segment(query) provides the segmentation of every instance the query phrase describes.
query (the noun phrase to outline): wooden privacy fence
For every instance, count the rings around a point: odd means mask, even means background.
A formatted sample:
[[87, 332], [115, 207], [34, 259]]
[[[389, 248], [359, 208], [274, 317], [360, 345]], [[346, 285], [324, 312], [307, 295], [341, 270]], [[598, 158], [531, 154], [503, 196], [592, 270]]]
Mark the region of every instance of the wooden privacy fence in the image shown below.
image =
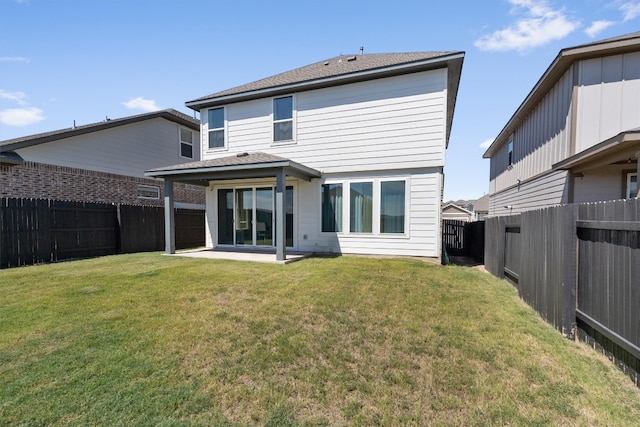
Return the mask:
[[[164, 208], [160, 207], [117, 205], [82, 202], [74, 202], [34, 199], [0, 198], [0, 268], [4, 268], [70, 259], [123, 253], [164, 250]], [[180, 209], [176, 209], [176, 248], [204, 246], [204, 211]]]
[[527, 212], [513, 216], [486, 218], [485, 268], [495, 276], [508, 278], [515, 284], [522, 299], [538, 311], [543, 318], [568, 337], [573, 337], [576, 332], [587, 335], [589, 340], [596, 340], [607, 352], [634, 372], [636, 382], [640, 383], [640, 309], [640, 199], [562, 206]]
[[464, 256], [472, 258], [477, 262], [484, 263], [485, 227], [484, 221], [470, 222], [455, 220], [443, 220], [442, 226], [443, 246], [446, 250], [449, 256]]

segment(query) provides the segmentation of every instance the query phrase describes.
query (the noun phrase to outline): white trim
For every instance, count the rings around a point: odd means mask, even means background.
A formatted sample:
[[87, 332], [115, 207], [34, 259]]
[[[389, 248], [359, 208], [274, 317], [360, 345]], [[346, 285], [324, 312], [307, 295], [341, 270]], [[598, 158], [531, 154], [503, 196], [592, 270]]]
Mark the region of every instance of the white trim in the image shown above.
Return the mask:
[[[196, 131], [187, 127], [179, 125], [178, 128], [178, 142], [179, 140], [178, 149], [178, 154], [180, 158], [183, 158], [193, 160], [195, 156], [194, 149], [194, 134]], [[185, 156], [182, 155], [182, 144], [191, 146], [191, 157]], [[187, 131], [191, 133], [191, 141], [189, 142], [182, 140], [182, 132], [183, 130]]]
[[[136, 189], [136, 194], [137, 198], [147, 200], [160, 200], [160, 194], [161, 196], [160, 187], [158, 186], [149, 185], [143, 184], [137, 184]], [[142, 196], [140, 195], [140, 191], [145, 191], [157, 193], [157, 196]]]
[[[203, 148], [205, 153], [213, 153], [217, 152], [228, 151], [228, 125], [227, 110], [226, 106], [218, 106], [206, 109], [206, 121], [203, 121], [203, 133], [204, 137]], [[218, 109], [222, 109], [223, 113], [223, 127], [210, 129], [209, 124], [209, 111]], [[219, 131], [222, 130], [223, 132], [223, 147], [209, 147], [209, 131]]]
[[[270, 116], [271, 128], [271, 145], [276, 146], [291, 145], [296, 144], [297, 140], [296, 138], [297, 134], [296, 130], [297, 124], [296, 115], [297, 117], [297, 98], [295, 94], [291, 94], [289, 95], [276, 96], [271, 98], [271, 112]], [[274, 117], [274, 103], [276, 99], [287, 98], [292, 97], [292, 115], [291, 119], [275, 120]], [[291, 120], [292, 132], [292, 138], [287, 140], [283, 140], [275, 141], [274, 124], [279, 123], [283, 123]]]
[[635, 193], [633, 196], [631, 193], [631, 180], [634, 176], [636, 179], [636, 189], [639, 184], [638, 181], [638, 174], [635, 172], [634, 172], [627, 173], [627, 175], [625, 193], [625, 198], [627, 199], [634, 198], [636, 197]]
[[[326, 232], [322, 231], [322, 192], [320, 191], [319, 209], [320, 209], [318, 229], [319, 235], [330, 235], [334, 234], [344, 238], [387, 239], [410, 239], [410, 212], [411, 207], [410, 203], [411, 197], [410, 177], [405, 175], [399, 176], [371, 177], [343, 178], [332, 178], [321, 181], [320, 186], [324, 184], [342, 184], [343, 210], [342, 232]], [[381, 224], [380, 220], [381, 212], [381, 182], [394, 182], [402, 181], [405, 183], [404, 233], [381, 233], [380, 228]], [[367, 182], [372, 183], [372, 232], [364, 233], [350, 231], [350, 187], [352, 183], [362, 183]]]
[[[217, 183], [209, 188], [213, 194], [214, 226], [214, 230], [207, 230], [211, 235], [211, 239], [213, 247], [258, 250], [271, 250], [276, 248], [275, 244], [271, 245], [258, 245], [254, 244], [257, 235], [256, 230], [257, 225], [256, 216], [257, 203], [256, 190], [258, 189], [271, 188], [274, 193], [272, 204], [272, 229], [275, 234], [275, 184], [272, 180], [260, 179], [258, 180], [249, 180], [245, 183], [238, 181], [230, 181]], [[253, 222], [251, 226], [252, 232], [252, 244], [221, 244], [218, 242], [219, 232], [218, 228], [219, 224], [218, 215], [218, 190], [232, 190], [233, 198], [233, 231], [234, 235], [233, 239], [235, 243], [236, 190], [243, 190], [248, 189], [252, 191], [252, 198]], [[294, 217], [293, 222], [293, 245], [285, 248], [292, 250], [296, 250], [298, 246], [298, 208], [297, 204], [298, 196], [297, 182], [285, 181], [285, 187], [292, 187], [293, 191], [293, 213]], [[274, 234], [273, 239], [275, 243], [275, 236]]]

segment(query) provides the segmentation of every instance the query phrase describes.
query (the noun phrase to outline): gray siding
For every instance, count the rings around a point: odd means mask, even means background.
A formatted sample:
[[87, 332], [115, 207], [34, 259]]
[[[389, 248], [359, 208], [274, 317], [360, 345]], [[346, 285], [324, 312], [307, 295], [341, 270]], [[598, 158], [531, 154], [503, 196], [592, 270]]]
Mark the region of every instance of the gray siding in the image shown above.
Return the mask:
[[519, 179], [523, 181], [550, 170], [552, 165], [562, 160], [570, 155], [571, 135], [571, 120], [573, 76], [573, 68], [570, 68], [560, 79], [543, 99], [519, 126], [513, 134], [514, 149], [512, 168], [508, 164], [508, 148], [506, 142], [491, 159], [490, 182], [490, 193], [499, 192], [512, 185]]
[[[50, 142], [31, 147], [15, 150], [27, 161], [55, 165], [135, 177], [144, 177], [144, 171], [167, 165], [184, 163], [191, 160], [179, 156], [179, 132], [181, 125], [161, 118], [156, 118], [87, 134]], [[199, 133], [194, 131], [194, 161], [199, 160]]]
[[540, 176], [527, 182], [523, 182], [521, 185], [512, 187], [501, 192], [490, 194], [489, 215], [507, 215], [520, 213], [528, 210], [568, 203], [568, 188], [567, 181], [568, 173], [565, 171], [554, 171]]
[[580, 61], [579, 66], [578, 99], [578, 106], [576, 118], [576, 154], [623, 131], [640, 127], [640, 51], [623, 55], [617, 55]]

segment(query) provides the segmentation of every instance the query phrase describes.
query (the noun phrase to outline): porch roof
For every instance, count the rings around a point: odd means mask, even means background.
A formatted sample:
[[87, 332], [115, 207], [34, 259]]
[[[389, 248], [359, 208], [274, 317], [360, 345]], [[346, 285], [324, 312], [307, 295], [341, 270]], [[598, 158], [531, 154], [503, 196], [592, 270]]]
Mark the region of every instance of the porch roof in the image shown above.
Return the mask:
[[635, 128], [620, 133], [615, 136], [570, 157], [551, 166], [553, 170], [572, 170], [573, 173], [615, 164], [628, 163], [637, 163], [640, 150], [640, 128]]
[[240, 153], [230, 156], [189, 163], [167, 166], [146, 171], [145, 176], [168, 179], [174, 181], [207, 186], [209, 180], [256, 178], [275, 176], [277, 171], [282, 169], [286, 175], [309, 181], [314, 178], [321, 178], [321, 172], [286, 158], [261, 152], [253, 153]]

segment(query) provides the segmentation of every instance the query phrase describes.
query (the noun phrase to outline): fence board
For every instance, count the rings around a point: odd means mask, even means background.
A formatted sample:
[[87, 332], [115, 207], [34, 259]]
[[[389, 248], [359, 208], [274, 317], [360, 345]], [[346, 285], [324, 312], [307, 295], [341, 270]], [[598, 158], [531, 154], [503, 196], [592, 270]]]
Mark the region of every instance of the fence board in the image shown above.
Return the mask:
[[[485, 268], [498, 277], [505, 277], [505, 272], [512, 272], [517, 279], [515, 283], [520, 296], [546, 320], [568, 336], [573, 336], [576, 325], [585, 331], [616, 359], [635, 369], [640, 366], [640, 361], [635, 357], [640, 351], [640, 199], [554, 207], [522, 213], [519, 217], [492, 217], [486, 219], [485, 254]], [[517, 224], [520, 224], [520, 246], [516, 239]]]
[[[29, 199], [0, 198], [0, 268], [5, 268], [68, 259], [106, 255], [124, 252], [155, 251], [164, 249], [164, 208], [140, 206], [118, 206], [107, 204]], [[176, 243], [178, 248], [204, 247], [205, 219], [204, 211], [178, 209], [176, 213]]]

